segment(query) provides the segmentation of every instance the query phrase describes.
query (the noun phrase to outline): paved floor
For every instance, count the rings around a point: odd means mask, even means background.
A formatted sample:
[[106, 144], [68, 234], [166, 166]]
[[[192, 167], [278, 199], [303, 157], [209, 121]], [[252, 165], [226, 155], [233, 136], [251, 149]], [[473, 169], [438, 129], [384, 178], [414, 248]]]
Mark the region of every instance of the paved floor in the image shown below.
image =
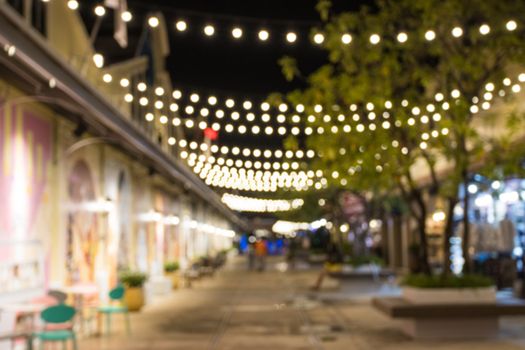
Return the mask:
[[142, 312], [132, 315], [133, 335], [126, 337], [118, 318], [113, 321], [117, 331], [112, 336], [85, 339], [80, 342], [80, 350], [109, 350], [124, 349], [128, 350], [201, 349], [346, 349], [356, 350], [381, 349], [395, 350], [408, 349], [470, 349], [525, 349], [525, 318], [504, 319], [502, 323], [500, 338], [488, 341], [434, 342], [418, 342], [410, 340], [398, 330], [397, 324], [370, 307], [369, 302], [370, 295], [396, 293], [397, 289], [386, 281], [361, 281], [343, 282], [339, 289], [333, 281], [328, 281], [323, 292], [311, 293], [308, 288], [314, 283], [317, 273], [312, 270], [284, 271], [284, 266], [278, 259], [274, 259], [266, 272], [246, 272], [243, 261], [237, 259], [213, 277], [198, 282], [190, 289], [181, 289], [145, 308]]

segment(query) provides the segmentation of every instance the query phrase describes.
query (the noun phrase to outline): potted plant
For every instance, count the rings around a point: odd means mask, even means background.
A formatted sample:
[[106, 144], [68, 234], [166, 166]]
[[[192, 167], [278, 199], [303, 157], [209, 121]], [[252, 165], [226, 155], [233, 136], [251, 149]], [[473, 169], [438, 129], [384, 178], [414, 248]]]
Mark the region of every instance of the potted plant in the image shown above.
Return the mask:
[[441, 304], [468, 303], [472, 304], [481, 303], [494, 303], [496, 300], [496, 288], [493, 281], [489, 278], [485, 276], [469, 274], [459, 276], [453, 275], [435, 275], [437, 276], [430, 275], [419, 274], [406, 276], [402, 282], [403, 288], [403, 298], [411, 303], [420, 304]]
[[145, 282], [147, 278], [147, 275], [141, 272], [137, 271], [125, 271], [120, 273], [120, 281], [125, 287], [124, 301], [127, 306], [129, 311], [139, 311], [143, 307], [144, 303], [144, 294], [143, 287]]
[[169, 261], [164, 264], [164, 270], [166, 277], [170, 278], [172, 282], [172, 288], [174, 289], [178, 288], [180, 282], [179, 269], [180, 267], [178, 262], [176, 261]]

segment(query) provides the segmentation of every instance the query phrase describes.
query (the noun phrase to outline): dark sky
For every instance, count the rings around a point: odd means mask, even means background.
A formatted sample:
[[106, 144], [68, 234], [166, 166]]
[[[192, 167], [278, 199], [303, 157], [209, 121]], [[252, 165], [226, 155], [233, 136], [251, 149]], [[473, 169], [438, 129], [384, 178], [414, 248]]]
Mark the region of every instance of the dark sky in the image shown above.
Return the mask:
[[[286, 82], [281, 73], [277, 60], [285, 55], [297, 57], [304, 72], [310, 72], [325, 62], [326, 56], [323, 51], [312, 46], [308, 41], [307, 36], [310, 28], [320, 21], [315, 8], [317, 0], [253, 1], [225, 0], [218, 1], [188, 0], [128, 0], [128, 6], [135, 16], [129, 26], [130, 44], [128, 49], [121, 49], [112, 38], [113, 22], [110, 17], [105, 19], [99, 36], [96, 42], [96, 49], [104, 54], [109, 62], [117, 62], [134, 55], [145, 18], [149, 12], [161, 11], [169, 24], [169, 33], [171, 54], [167, 61], [174, 85], [183, 88], [217, 93], [224, 92], [240, 96], [264, 96], [271, 91], [287, 91], [297, 86]], [[363, 1], [341, 1], [334, 1], [334, 11], [356, 10]], [[82, 1], [85, 22], [90, 29], [92, 17], [92, 7], [100, 1]], [[262, 43], [256, 38], [258, 30], [264, 26], [272, 33], [269, 42]], [[291, 30], [297, 32], [299, 37], [298, 42], [294, 45], [285, 44], [284, 34]], [[181, 17], [188, 22], [189, 28], [184, 34], [175, 30], [174, 23]], [[236, 41], [231, 36], [231, 28], [237, 25], [241, 26], [244, 32], [242, 40]], [[217, 33], [210, 39], [202, 33], [202, 28], [209, 23], [214, 24]]]
[[[215, 95], [220, 98], [233, 97], [237, 102], [241, 98], [250, 98], [257, 106], [270, 92], [286, 92], [302, 86], [300, 82], [290, 83], [285, 80], [277, 61], [286, 54], [297, 58], [302, 72], [308, 74], [326, 62], [326, 53], [309, 42], [310, 29], [321, 24], [319, 16], [315, 9], [317, 0], [244, 1], [236, 0], [207, 1], [199, 0], [128, 0], [128, 6], [135, 18], [128, 24], [129, 34], [129, 48], [121, 49], [113, 38], [113, 16], [106, 16], [95, 45], [97, 51], [104, 55], [108, 64], [119, 62], [134, 56], [148, 15], [157, 11], [162, 12], [167, 22], [171, 53], [166, 62], [174, 87], [186, 91], [200, 92], [204, 96]], [[235, 133], [229, 134], [221, 130], [217, 144], [242, 147], [282, 149], [283, 136], [276, 134], [266, 135], [262, 132], [257, 136]], [[93, 8], [100, 0], [87, 0], [81, 2], [83, 17], [89, 31], [93, 25]], [[357, 9], [366, 0], [350, 1], [335, 0], [334, 12]], [[285, 35], [289, 30], [298, 34], [298, 41], [293, 45], [286, 44]], [[175, 22], [183, 18], [188, 24], [188, 30], [182, 34], [175, 29]], [[231, 30], [235, 25], [243, 28], [243, 39], [237, 40], [232, 39]], [[213, 24], [217, 31], [213, 37], [206, 37], [202, 31], [206, 24]], [[266, 43], [257, 39], [257, 32], [263, 28], [267, 29], [271, 36]], [[201, 130], [193, 129], [191, 139], [202, 139]], [[238, 124], [227, 118], [219, 120], [222, 125], [229, 123]], [[272, 121], [275, 131], [278, 126]]]

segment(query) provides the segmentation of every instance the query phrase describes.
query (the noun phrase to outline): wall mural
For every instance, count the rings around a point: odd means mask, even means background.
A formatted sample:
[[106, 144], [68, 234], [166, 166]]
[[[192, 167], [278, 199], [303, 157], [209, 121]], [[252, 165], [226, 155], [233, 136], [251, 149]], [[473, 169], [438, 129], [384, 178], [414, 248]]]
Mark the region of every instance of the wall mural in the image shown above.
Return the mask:
[[15, 292], [21, 290], [38, 287], [44, 283], [44, 255], [40, 238], [45, 234], [43, 224], [39, 224], [39, 220], [49, 220], [49, 216], [42, 207], [47, 200], [48, 174], [51, 168], [52, 146], [53, 135], [51, 122], [18, 106], [0, 103], [0, 199], [0, 267], [0, 292], [7, 291]]
[[92, 173], [86, 161], [79, 160], [75, 162], [68, 178], [68, 186], [67, 190], [69, 199], [70, 206], [67, 218], [67, 260], [68, 282], [73, 284], [78, 283], [93, 283], [95, 280], [95, 262], [98, 251], [98, 244], [99, 240], [97, 226], [97, 214], [89, 209], [89, 204], [95, 202], [96, 198], [95, 189]]
[[130, 264], [129, 258], [130, 252], [130, 240], [131, 224], [132, 220], [130, 203], [132, 202], [130, 184], [127, 176], [124, 171], [120, 171], [118, 178], [118, 194], [117, 203], [118, 201], [119, 227], [119, 241], [117, 261], [117, 270], [123, 270], [129, 268]]

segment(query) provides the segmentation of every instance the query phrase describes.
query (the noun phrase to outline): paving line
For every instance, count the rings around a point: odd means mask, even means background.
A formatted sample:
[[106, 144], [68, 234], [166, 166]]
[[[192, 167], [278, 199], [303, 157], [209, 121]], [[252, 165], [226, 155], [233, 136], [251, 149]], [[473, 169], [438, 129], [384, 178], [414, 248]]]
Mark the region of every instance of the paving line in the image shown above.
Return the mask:
[[[305, 329], [309, 330], [306, 336], [309, 342], [315, 350], [320, 350], [324, 349], [323, 344], [322, 346], [322, 341], [319, 337], [313, 330], [312, 323], [311, 325], [310, 319], [305, 309], [301, 308], [295, 308], [298, 318], [303, 325]], [[294, 290], [289, 281], [289, 279], [284, 276], [280, 276], [282, 281], [281, 284], [288, 290], [288, 294], [292, 295], [292, 298], [295, 298], [297, 295]]]
[[217, 326], [217, 329], [213, 335], [210, 341], [209, 349], [217, 349], [227, 329], [231, 319], [235, 311], [235, 307], [240, 304], [239, 303], [241, 299], [242, 291], [238, 286], [236, 286], [229, 304], [225, 311], [223, 311], [223, 314]]

